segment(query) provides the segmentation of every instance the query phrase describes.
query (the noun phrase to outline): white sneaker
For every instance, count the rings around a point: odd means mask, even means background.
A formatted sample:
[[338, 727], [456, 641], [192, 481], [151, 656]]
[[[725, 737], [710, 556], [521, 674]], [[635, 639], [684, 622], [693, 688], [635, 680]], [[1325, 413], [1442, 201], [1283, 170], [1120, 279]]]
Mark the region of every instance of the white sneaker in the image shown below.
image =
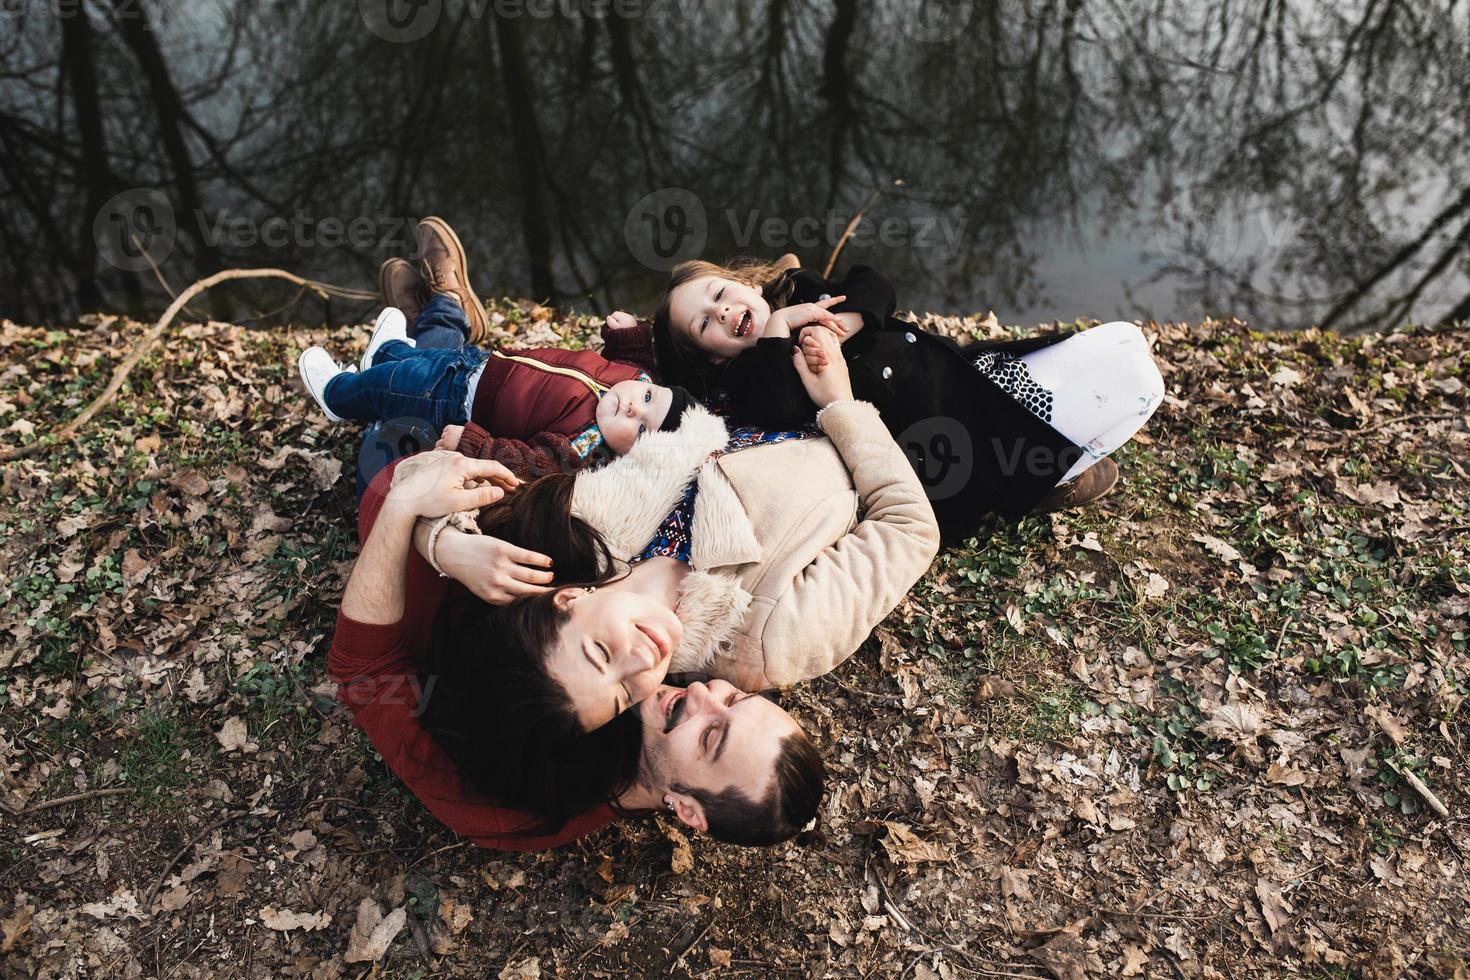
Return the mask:
[[298, 369], [305, 386], [330, 421], [340, 423], [346, 420], [330, 410], [325, 400], [325, 390], [328, 383], [339, 374], [345, 373], [344, 368], [336, 362], [326, 350], [320, 347], [314, 346], [304, 351], [298, 359]]
[[389, 341], [400, 340], [416, 347], [416, 342], [408, 337], [406, 318], [399, 309], [387, 306], [377, 318], [372, 336], [366, 350], [358, 364], [363, 372], [373, 366], [373, 359], [380, 348]]

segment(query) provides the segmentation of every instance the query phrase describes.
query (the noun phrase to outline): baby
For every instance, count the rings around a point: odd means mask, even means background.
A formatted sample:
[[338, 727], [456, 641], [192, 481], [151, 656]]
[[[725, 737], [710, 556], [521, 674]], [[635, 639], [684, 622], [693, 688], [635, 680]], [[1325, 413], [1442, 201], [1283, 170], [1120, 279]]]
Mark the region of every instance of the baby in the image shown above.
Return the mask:
[[655, 385], [647, 373], [636, 366], [611, 361], [594, 352], [550, 348], [512, 351], [486, 351], [476, 347], [419, 350], [408, 336], [404, 314], [390, 306], [379, 317], [371, 340], [358, 366], [343, 368], [320, 346], [307, 349], [297, 363], [306, 388], [332, 422], [419, 421], [440, 433], [439, 448], [459, 449], [465, 455], [499, 460], [524, 480], [552, 472], [569, 472], [627, 452], [642, 433], [675, 428], [693, 400], [687, 389]]

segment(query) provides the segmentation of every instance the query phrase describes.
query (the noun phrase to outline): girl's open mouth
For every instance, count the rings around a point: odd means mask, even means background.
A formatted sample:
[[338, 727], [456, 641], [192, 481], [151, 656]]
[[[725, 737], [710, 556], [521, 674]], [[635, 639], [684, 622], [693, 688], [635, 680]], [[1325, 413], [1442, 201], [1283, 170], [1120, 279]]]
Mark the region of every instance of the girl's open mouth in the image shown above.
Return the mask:
[[750, 310], [745, 310], [735, 325], [734, 335], [737, 339], [745, 337], [751, 332], [753, 325], [753, 316]]

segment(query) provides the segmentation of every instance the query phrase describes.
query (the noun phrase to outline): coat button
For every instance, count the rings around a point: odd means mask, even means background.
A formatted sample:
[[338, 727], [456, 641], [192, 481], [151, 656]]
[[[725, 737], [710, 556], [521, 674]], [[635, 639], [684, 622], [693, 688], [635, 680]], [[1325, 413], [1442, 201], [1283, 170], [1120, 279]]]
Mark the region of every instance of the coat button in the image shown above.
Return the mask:
[[915, 343], [917, 338], [913, 332], [906, 332], [904, 336], [905, 336], [905, 340], [909, 343]]
[[881, 370], [882, 377], [886, 380], [891, 378], [893, 373], [891, 366], [886, 366]]
[[828, 300], [831, 298], [831, 294], [827, 293], [822, 293], [819, 297], [819, 302]]

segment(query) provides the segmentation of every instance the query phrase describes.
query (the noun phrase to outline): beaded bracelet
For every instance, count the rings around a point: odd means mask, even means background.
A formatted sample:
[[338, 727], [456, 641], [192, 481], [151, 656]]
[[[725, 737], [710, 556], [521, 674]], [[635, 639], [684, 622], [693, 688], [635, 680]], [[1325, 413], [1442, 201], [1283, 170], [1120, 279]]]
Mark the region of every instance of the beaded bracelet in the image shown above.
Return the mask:
[[437, 561], [435, 554], [438, 537], [451, 522], [451, 515], [446, 515], [431, 522], [427, 544], [427, 558], [430, 565], [440, 578], [448, 577]]

